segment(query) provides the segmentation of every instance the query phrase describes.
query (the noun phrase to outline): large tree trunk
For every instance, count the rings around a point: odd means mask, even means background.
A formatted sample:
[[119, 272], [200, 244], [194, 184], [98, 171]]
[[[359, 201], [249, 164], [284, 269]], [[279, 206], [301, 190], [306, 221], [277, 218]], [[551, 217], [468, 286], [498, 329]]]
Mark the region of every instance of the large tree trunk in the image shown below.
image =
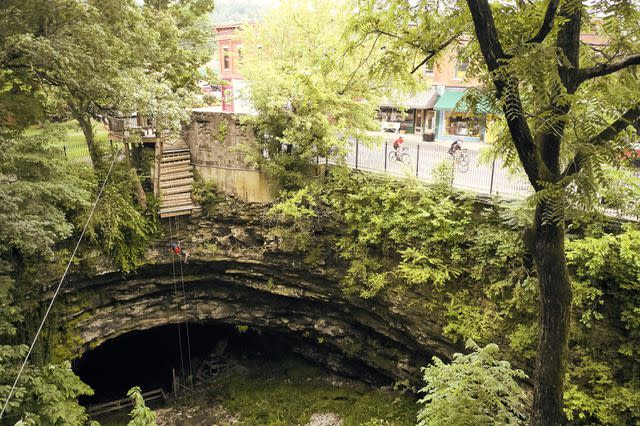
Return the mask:
[[126, 157], [127, 164], [130, 169], [131, 177], [133, 181], [136, 191], [139, 204], [141, 208], [146, 209], [147, 207], [147, 202], [146, 195], [140, 181], [140, 179], [135, 168], [132, 163], [130, 158], [131, 156], [129, 145], [130, 144], [125, 142], [124, 145], [125, 159]]
[[549, 201], [541, 201], [536, 208], [535, 221], [535, 240], [534, 255], [538, 274], [540, 294], [540, 316], [539, 320], [540, 332], [534, 376], [534, 393], [531, 426], [552, 426], [561, 425], [566, 422], [563, 410], [563, 386], [567, 360], [572, 294], [564, 250], [564, 222], [555, 222], [549, 214], [555, 206], [551, 206]]
[[96, 150], [95, 143], [95, 136], [91, 122], [91, 118], [83, 114], [74, 111], [72, 114], [77, 121], [82, 131], [85, 138], [91, 159], [94, 168], [100, 164], [101, 158]]

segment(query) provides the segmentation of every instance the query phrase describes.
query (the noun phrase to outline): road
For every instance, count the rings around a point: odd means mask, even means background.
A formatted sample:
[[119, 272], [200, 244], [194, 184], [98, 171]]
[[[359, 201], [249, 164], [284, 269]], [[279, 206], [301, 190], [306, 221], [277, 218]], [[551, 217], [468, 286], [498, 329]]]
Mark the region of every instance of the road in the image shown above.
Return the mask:
[[[448, 148], [439, 144], [426, 142], [422, 143], [408, 142], [406, 144], [410, 158], [410, 164], [406, 165], [389, 159], [387, 154], [393, 150], [392, 144], [388, 142], [376, 147], [368, 147], [353, 140], [351, 144], [351, 148], [346, 158], [347, 165], [359, 170], [379, 172], [384, 172], [399, 176], [414, 176], [423, 181], [433, 181], [433, 171], [443, 162], [452, 162], [451, 157], [448, 153]], [[453, 186], [458, 188], [472, 191], [482, 194], [492, 194], [499, 195], [505, 198], [520, 199], [532, 194], [533, 190], [525, 176], [511, 173], [504, 168], [502, 161], [498, 159], [487, 164], [480, 161], [479, 151], [469, 149], [468, 153], [470, 160], [468, 171], [464, 172], [458, 169], [454, 169]]]

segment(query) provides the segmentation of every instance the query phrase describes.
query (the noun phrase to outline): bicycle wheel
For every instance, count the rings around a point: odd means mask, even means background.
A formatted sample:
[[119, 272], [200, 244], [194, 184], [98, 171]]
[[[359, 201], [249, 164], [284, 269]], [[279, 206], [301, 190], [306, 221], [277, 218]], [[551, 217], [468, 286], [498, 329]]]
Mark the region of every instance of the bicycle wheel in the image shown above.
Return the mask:
[[462, 173], [464, 173], [468, 171], [469, 167], [469, 163], [470, 161], [468, 156], [466, 155], [462, 155], [464, 156], [460, 156], [458, 163], [459, 169]]
[[390, 152], [389, 151], [388, 157], [390, 161], [397, 161], [397, 158], [395, 150]]
[[408, 165], [410, 164], [410, 158], [409, 154], [405, 153], [402, 153], [400, 157], [400, 160], [403, 164]]

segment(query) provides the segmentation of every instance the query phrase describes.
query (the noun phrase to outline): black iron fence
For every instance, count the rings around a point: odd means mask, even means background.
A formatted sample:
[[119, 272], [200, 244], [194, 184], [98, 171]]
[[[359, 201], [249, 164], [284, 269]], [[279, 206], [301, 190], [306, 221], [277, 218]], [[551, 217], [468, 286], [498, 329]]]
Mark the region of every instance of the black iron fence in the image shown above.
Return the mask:
[[[359, 170], [388, 173], [399, 176], [412, 175], [423, 181], [434, 181], [436, 173], [443, 170], [448, 170], [451, 176], [453, 186], [461, 189], [465, 189], [484, 194], [494, 194], [509, 198], [523, 198], [532, 194], [533, 190], [526, 176], [508, 171], [500, 158], [489, 161], [483, 160], [478, 151], [464, 150], [461, 157], [455, 158], [448, 153], [448, 148], [431, 143], [417, 143], [405, 142], [403, 151], [409, 156], [395, 155], [392, 143], [387, 142], [380, 146], [368, 146], [354, 139], [346, 156], [346, 165]], [[320, 158], [319, 162], [327, 161]], [[448, 166], [443, 168], [443, 162]]]
[[66, 144], [62, 146], [63, 151], [65, 158], [71, 161], [90, 161], [90, 155], [86, 143], [78, 143], [76, 144]]

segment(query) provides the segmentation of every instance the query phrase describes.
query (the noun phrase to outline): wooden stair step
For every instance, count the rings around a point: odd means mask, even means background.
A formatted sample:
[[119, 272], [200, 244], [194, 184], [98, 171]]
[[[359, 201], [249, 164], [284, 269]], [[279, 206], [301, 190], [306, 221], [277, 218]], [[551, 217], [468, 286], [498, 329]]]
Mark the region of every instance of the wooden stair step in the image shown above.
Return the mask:
[[195, 210], [199, 210], [202, 208], [199, 206], [195, 206], [190, 207], [188, 206], [175, 208], [165, 209], [161, 209], [159, 212], [161, 218], [166, 218], [191, 214]]
[[189, 154], [181, 154], [177, 155], [167, 156], [162, 155], [162, 163], [164, 164], [179, 161], [185, 160], [189, 160], [190, 162], [190, 158], [191, 158]]
[[185, 193], [191, 194], [192, 188], [190, 185], [184, 185], [180, 186], [163, 188], [162, 191], [163, 196]]
[[172, 154], [181, 153], [190, 152], [190, 149], [188, 148], [175, 148], [173, 149], [167, 149], [163, 150], [163, 154]]
[[191, 161], [190, 158], [181, 158], [176, 160], [170, 159], [162, 159], [160, 166], [162, 168], [174, 166], [190, 164]]
[[165, 203], [165, 202], [161, 203], [160, 208], [160, 210], [172, 208], [186, 207], [187, 206], [193, 207], [196, 205], [190, 200], [182, 200], [184, 201], [173, 202], [169, 202]]
[[170, 163], [166, 166], [163, 166], [159, 169], [161, 170], [161, 174], [164, 173], [172, 173], [181, 171], [185, 171], [192, 170], [192, 167], [187, 161], [186, 164], [180, 164], [174, 165], [174, 163]]
[[160, 188], [166, 188], [180, 186], [191, 185], [194, 180], [191, 176], [191, 178], [177, 179], [161, 182], [160, 183]]
[[189, 170], [190, 171], [185, 171], [170, 173], [164, 173], [164, 175], [161, 171], [160, 181], [161, 183], [166, 182], [172, 180], [188, 178], [192, 178], [193, 177], [193, 173]]
[[160, 204], [162, 208], [168, 205], [184, 205], [193, 204], [193, 200], [190, 198], [179, 198], [177, 199], [163, 199]]
[[184, 198], [187, 199], [191, 199], [191, 192], [178, 193], [172, 194], [167, 194], [163, 191], [161, 199], [163, 201], [167, 200], [180, 199]]

